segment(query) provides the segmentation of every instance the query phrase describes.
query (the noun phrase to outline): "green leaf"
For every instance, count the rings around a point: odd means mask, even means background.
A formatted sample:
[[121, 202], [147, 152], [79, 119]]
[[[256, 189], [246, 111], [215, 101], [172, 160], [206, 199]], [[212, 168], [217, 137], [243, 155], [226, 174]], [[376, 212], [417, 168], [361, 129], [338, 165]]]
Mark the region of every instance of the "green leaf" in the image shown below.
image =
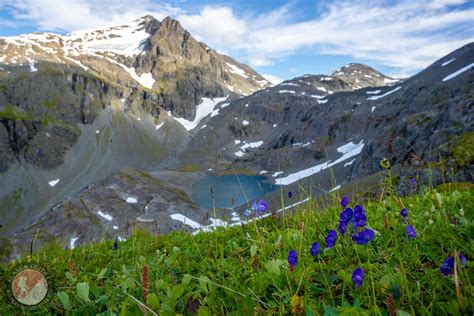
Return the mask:
[[160, 279], [156, 281], [155, 284], [156, 289], [163, 290], [165, 287], [165, 282], [162, 280]]
[[273, 274], [280, 275], [280, 270], [281, 262], [283, 261], [279, 260], [271, 259], [273, 260], [268, 261], [266, 265], [268, 272]]
[[99, 280], [103, 278], [104, 278], [106, 271], [107, 273], [107, 268], [103, 268], [100, 272], [97, 278], [97, 280]]
[[67, 293], [63, 291], [62, 291], [57, 294], [57, 295], [61, 301], [62, 304], [65, 310], [69, 311], [73, 309], [72, 308], [69, 298], [69, 297]]
[[185, 274], [182, 279], [182, 284], [188, 285], [191, 281], [192, 279], [191, 275], [187, 274]]
[[148, 306], [149, 306], [153, 309], [158, 310], [160, 307], [160, 300], [157, 294], [153, 293], [150, 293], [147, 297], [147, 298], [146, 302]]
[[78, 283], [76, 286], [76, 288], [77, 296], [82, 300], [86, 302], [89, 302], [89, 285], [86, 283]]
[[252, 257], [256, 256], [258, 248], [257, 245], [252, 245], [250, 249], [251, 255]]
[[198, 316], [211, 316], [212, 314], [210, 309], [206, 306], [203, 306], [199, 308], [198, 312]]
[[397, 309], [397, 316], [410, 316], [411, 314], [402, 310]]
[[77, 280], [76, 279], [71, 273], [67, 271], [65, 274], [67, 279], [70, 282], [68, 283], [75, 284]]
[[95, 301], [96, 304], [99, 305], [104, 305], [108, 302], [109, 298], [107, 295], [102, 295], [98, 297]]
[[183, 295], [185, 290], [185, 286], [181, 285], [176, 285], [178, 286], [173, 287], [172, 292], [173, 292], [173, 296], [176, 300], [177, 299]]

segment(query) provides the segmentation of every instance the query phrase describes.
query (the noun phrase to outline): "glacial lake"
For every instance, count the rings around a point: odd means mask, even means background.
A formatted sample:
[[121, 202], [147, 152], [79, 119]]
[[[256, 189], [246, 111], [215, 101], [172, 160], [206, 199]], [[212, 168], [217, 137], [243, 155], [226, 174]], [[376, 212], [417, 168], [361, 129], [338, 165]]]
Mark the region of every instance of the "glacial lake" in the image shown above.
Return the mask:
[[272, 183], [272, 180], [262, 176], [232, 175], [210, 175], [199, 180], [193, 184], [192, 193], [193, 200], [201, 207], [212, 209], [213, 205], [210, 188], [212, 187], [214, 198], [216, 208], [232, 208], [257, 199], [265, 194], [279, 188], [276, 184]]

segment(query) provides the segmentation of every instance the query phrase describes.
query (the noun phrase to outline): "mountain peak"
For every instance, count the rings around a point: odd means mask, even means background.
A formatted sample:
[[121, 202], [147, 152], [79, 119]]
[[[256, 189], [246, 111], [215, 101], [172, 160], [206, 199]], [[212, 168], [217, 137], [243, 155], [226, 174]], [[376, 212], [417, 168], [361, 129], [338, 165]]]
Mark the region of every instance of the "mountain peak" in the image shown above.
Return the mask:
[[351, 63], [339, 68], [332, 72], [327, 75], [329, 76], [336, 77], [344, 81], [353, 89], [358, 89], [371, 86], [384, 86], [398, 81], [384, 74], [365, 64], [359, 63]]

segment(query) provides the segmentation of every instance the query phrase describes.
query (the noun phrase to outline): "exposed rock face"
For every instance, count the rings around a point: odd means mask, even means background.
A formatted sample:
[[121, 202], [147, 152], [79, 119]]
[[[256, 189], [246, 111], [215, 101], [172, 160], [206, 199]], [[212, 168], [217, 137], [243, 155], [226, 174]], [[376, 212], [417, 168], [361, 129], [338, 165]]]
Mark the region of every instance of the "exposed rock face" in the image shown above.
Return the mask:
[[[394, 165], [433, 161], [449, 153], [457, 138], [473, 130], [474, 114], [473, 108], [474, 78], [473, 68], [474, 44], [469, 44], [436, 62], [420, 74], [391, 86], [366, 88], [348, 92], [352, 87], [339, 77], [327, 81], [318, 76], [304, 76], [258, 92], [250, 96], [233, 101], [230, 105], [220, 110], [216, 118], [206, 123], [206, 128], [199, 129], [180, 156], [183, 163], [202, 159], [201, 163], [206, 167], [218, 168], [232, 163], [235, 168], [251, 168], [256, 174], [265, 169], [269, 175], [284, 171], [273, 179], [284, 178], [299, 171], [316, 166], [313, 177], [300, 177], [318, 183], [330, 190], [329, 163], [340, 161], [330, 166], [335, 173], [337, 183], [344, 183], [381, 171], [380, 160], [387, 156]], [[337, 160], [344, 156], [345, 144], [361, 144], [362, 148], [359, 153], [346, 159]], [[464, 67], [465, 71], [450, 79], [445, 80]], [[443, 62], [453, 59], [452, 63], [443, 66]], [[219, 148], [211, 157], [212, 148]]]
[[391, 78], [377, 71], [371, 67], [363, 64], [357, 63], [352, 63], [340, 68], [329, 74], [329, 76], [338, 78], [344, 81], [350, 87], [354, 90], [369, 87], [379, 87], [387, 85], [392, 85], [400, 81], [396, 79]]
[[216, 52], [203, 43], [197, 41], [175, 20], [166, 17], [161, 23], [151, 16], [145, 16], [128, 24], [100, 28], [75, 32], [64, 36], [50, 33], [34, 33], [0, 39], [0, 66], [7, 71], [13, 71], [20, 66], [35, 71], [37, 62], [42, 61], [64, 64], [80, 68], [94, 75], [116, 84], [127, 87], [137, 86], [157, 95], [156, 102], [162, 107], [188, 119], [193, 119], [195, 112], [195, 106], [201, 102], [201, 97], [221, 97], [230, 93], [241, 95], [247, 95], [269, 85], [269, 82], [247, 66], [240, 64], [231, 58]]
[[13, 235], [9, 242], [12, 247], [8, 256], [14, 258], [20, 253], [28, 251], [31, 240], [38, 233], [36, 237], [36, 247], [40, 248], [46, 242], [54, 240], [70, 247], [71, 239], [75, 238], [75, 246], [91, 242], [98, 242], [104, 238], [113, 238], [117, 236], [128, 236], [135, 229], [147, 229], [155, 233], [163, 233], [179, 229], [190, 229], [179, 222], [172, 220], [170, 215], [180, 213], [185, 209], [188, 217], [201, 221], [207, 211], [196, 206], [184, 190], [158, 178], [137, 170], [128, 169], [112, 175], [90, 187], [71, 199], [58, 205], [45, 217], [20, 232]]

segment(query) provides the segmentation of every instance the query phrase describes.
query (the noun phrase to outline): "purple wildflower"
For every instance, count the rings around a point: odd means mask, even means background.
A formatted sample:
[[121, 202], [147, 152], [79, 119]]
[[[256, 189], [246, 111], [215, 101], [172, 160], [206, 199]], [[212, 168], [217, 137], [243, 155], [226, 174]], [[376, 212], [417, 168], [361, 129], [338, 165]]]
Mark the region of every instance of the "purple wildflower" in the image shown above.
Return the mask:
[[375, 234], [373, 230], [366, 228], [365, 229], [352, 236], [352, 238], [356, 243], [360, 245], [364, 245], [371, 241], [374, 238]]
[[407, 209], [405, 208], [404, 208], [400, 211], [400, 215], [404, 218], [406, 218], [409, 214]]
[[319, 254], [321, 250], [320, 248], [320, 244], [318, 242], [314, 242], [310, 249], [310, 252], [312, 256], [315, 256]]
[[340, 221], [338, 226], [338, 230], [340, 234], [344, 236], [347, 231], [347, 224], [344, 222]]
[[[446, 258], [443, 264], [440, 268], [440, 270], [443, 274], [447, 276], [453, 273], [454, 271], [454, 258], [455, 257], [451, 256], [447, 258]], [[459, 254], [459, 260], [461, 264], [461, 267], [464, 268], [467, 262], [467, 261], [466, 257], [462, 254]]]
[[330, 230], [326, 238], [325, 237], [326, 247], [328, 248], [332, 248], [335, 244], [337, 240], [337, 234], [335, 230]]
[[364, 272], [362, 268], [358, 267], [353, 272], [352, 276], [352, 280], [357, 288], [358, 288], [362, 285], [364, 278]]
[[297, 266], [298, 264], [298, 259], [297, 252], [294, 250], [290, 250], [288, 256], [288, 262], [291, 268], [293, 268]]
[[410, 180], [412, 185], [414, 185], [416, 181], [417, 180], [413, 177], [412, 176]]
[[340, 221], [346, 223], [346, 224], [350, 222], [352, 220], [353, 216], [353, 210], [350, 208], [345, 208], [345, 210], [340, 213]]
[[364, 209], [363, 206], [359, 205], [356, 205], [354, 209], [354, 226], [356, 230], [359, 227], [363, 227], [366, 225], [367, 217]]
[[260, 200], [258, 203], [258, 205], [256, 201], [254, 201], [252, 205], [252, 209], [255, 213], [257, 216], [269, 209], [268, 203], [264, 200]]
[[288, 197], [291, 199], [293, 195], [291, 191], [288, 192]]
[[406, 233], [409, 239], [413, 239], [417, 237], [417, 235], [412, 225], [407, 225], [406, 229]]
[[113, 248], [113, 250], [117, 250], [118, 248], [118, 238], [116, 237], [114, 241]]
[[341, 200], [341, 205], [344, 209], [346, 207], [349, 202], [349, 198], [347, 197], [343, 197]]

